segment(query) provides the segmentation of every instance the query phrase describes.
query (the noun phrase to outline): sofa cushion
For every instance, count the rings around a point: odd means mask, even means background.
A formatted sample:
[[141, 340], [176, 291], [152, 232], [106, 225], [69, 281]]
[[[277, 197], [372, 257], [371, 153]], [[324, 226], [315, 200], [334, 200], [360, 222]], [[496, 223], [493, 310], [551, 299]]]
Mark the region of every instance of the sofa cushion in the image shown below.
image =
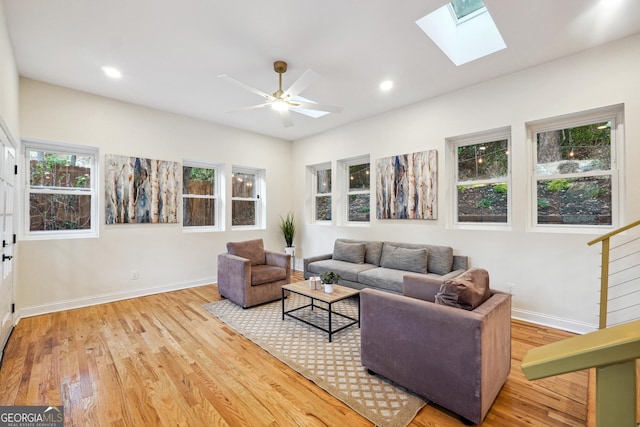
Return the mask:
[[368, 264], [372, 264], [376, 266], [380, 266], [381, 257], [383, 245], [383, 241], [362, 241], [346, 239], [338, 239], [336, 240], [348, 243], [360, 243], [365, 245], [365, 258], [364, 262]]
[[385, 243], [383, 247], [381, 263], [381, 267], [426, 274], [427, 272], [427, 264], [428, 252], [425, 248], [419, 249], [414, 249], [399, 247]]
[[234, 255], [250, 260], [252, 266], [257, 265], [265, 264], [266, 258], [262, 238], [253, 240], [238, 242], [229, 242], [226, 244], [228, 253]]
[[480, 305], [490, 297], [491, 293], [489, 286], [489, 276], [487, 271], [483, 269], [475, 268], [469, 270], [458, 276], [452, 279], [445, 280], [442, 284], [439, 292], [435, 297], [435, 302], [438, 304], [461, 308], [468, 310], [472, 310]]
[[358, 264], [363, 264], [365, 259], [365, 245], [362, 243], [350, 243], [338, 240], [336, 240], [334, 245], [334, 249], [332, 259], [342, 261]]
[[251, 285], [253, 286], [260, 285], [286, 279], [286, 269], [279, 267], [268, 265], [256, 265], [251, 268]]
[[394, 246], [412, 249], [427, 249], [428, 253], [427, 269], [429, 273], [434, 273], [440, 275], [448, 274], [452, 270], [453, 264], [453, 248], [445, 246], [397, 242], [385, 242], [385, 245], [389, 244]]
[[364, 271], [358, 275], [358, 282], [369, 287], [381, 289], [401, 294], [403, 291], [403, 277], [406, 273], [406, 271], [395, 269], [380, 267]]
[[309, 272], [318, 275], [323, 272], [328, 271], [332, 271], [338, 273], [343, 280], [357, 282], [359, 273], [366, 270], [377, 268], [377, 266], [369, 264], [356, 264], [338, 260], [328, 259], [330, 260], [323, 260], [314, 262], [308, 265]]

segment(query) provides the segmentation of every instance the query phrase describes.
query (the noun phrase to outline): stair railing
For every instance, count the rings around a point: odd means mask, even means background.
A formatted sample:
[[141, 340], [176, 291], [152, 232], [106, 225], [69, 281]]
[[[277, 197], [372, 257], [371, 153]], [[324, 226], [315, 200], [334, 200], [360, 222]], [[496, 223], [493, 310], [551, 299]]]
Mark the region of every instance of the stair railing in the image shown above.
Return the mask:
[[615, 236], [636, 226], [640, 225], [640, 219], [630, 224], [603, 235], [589, 242], [588, 245], [591, 246], [602, 241], [601, 268], [600, 310], [599, 319], [599, 329], [605, 329], [607, 326], [607, 316], [609, 281], [609, 276], [610, 254], [611, 249], [610, 242], [611, 237]]

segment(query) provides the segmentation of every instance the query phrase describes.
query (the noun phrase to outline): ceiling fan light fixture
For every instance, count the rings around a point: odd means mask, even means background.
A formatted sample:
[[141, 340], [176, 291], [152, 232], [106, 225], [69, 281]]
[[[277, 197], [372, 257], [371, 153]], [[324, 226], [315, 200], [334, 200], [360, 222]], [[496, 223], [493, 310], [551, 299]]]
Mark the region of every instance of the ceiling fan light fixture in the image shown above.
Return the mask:
[[277, 99], [273, 101], [271, 105], [272, 109], [279, 112], [288, 110], [289, 109], [289, 105], [285, 100], [279, 99]]

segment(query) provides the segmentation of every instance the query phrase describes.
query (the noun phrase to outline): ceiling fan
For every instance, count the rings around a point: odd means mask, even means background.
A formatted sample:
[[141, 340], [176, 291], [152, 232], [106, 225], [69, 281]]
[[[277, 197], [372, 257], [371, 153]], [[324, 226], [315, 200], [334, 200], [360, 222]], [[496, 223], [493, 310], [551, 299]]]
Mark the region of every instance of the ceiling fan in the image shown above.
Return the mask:
[[320, 76], [311, 69], [307, 69], [285, 92], [282, 88], [282, 74], [287, 71], [287, 63], [283, 61], [274, 61], [274, 70], [279, 76], [279, 85], [278, 90], [271, 95], [235, 79], [225, 74], [218, 77], [258, 95], [266, 99], [266, 102], [233, 110], [231, 111], [242, 111], [266, 107], [270, 107], [279, 113], [285, 127], [293, 126], [293, 121], [289, 112], [292, 111], [313, 117], [319, 117], [313, 112], [336, 113], [340, 113], [343, 107], [315, 103], [315, 102], [297, 96], [302, 92]]

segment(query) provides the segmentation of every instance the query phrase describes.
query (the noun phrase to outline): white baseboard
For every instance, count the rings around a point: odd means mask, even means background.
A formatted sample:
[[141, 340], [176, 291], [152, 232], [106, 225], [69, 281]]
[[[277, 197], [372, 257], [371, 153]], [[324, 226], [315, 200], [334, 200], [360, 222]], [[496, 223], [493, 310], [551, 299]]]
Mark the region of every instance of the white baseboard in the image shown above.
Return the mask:
[[597, 324], [595, 325], [577, 321], [525, 310], [513, 308], [512, 311], [512, 318], [540, 325], [554, 328], [580, 334], [584, 334], [598, 330]]
[[17, 311], [18, 319], [23, 318], [67, 310], [86, 307], [100, 304], [107, 303], [144, 296], [184, 289], [216, 283], [218, 278], [212, 277], [190, 282], [179, 283], [132, 291], [100, 295], [57, 302], [50, 304], [20, 308]]

